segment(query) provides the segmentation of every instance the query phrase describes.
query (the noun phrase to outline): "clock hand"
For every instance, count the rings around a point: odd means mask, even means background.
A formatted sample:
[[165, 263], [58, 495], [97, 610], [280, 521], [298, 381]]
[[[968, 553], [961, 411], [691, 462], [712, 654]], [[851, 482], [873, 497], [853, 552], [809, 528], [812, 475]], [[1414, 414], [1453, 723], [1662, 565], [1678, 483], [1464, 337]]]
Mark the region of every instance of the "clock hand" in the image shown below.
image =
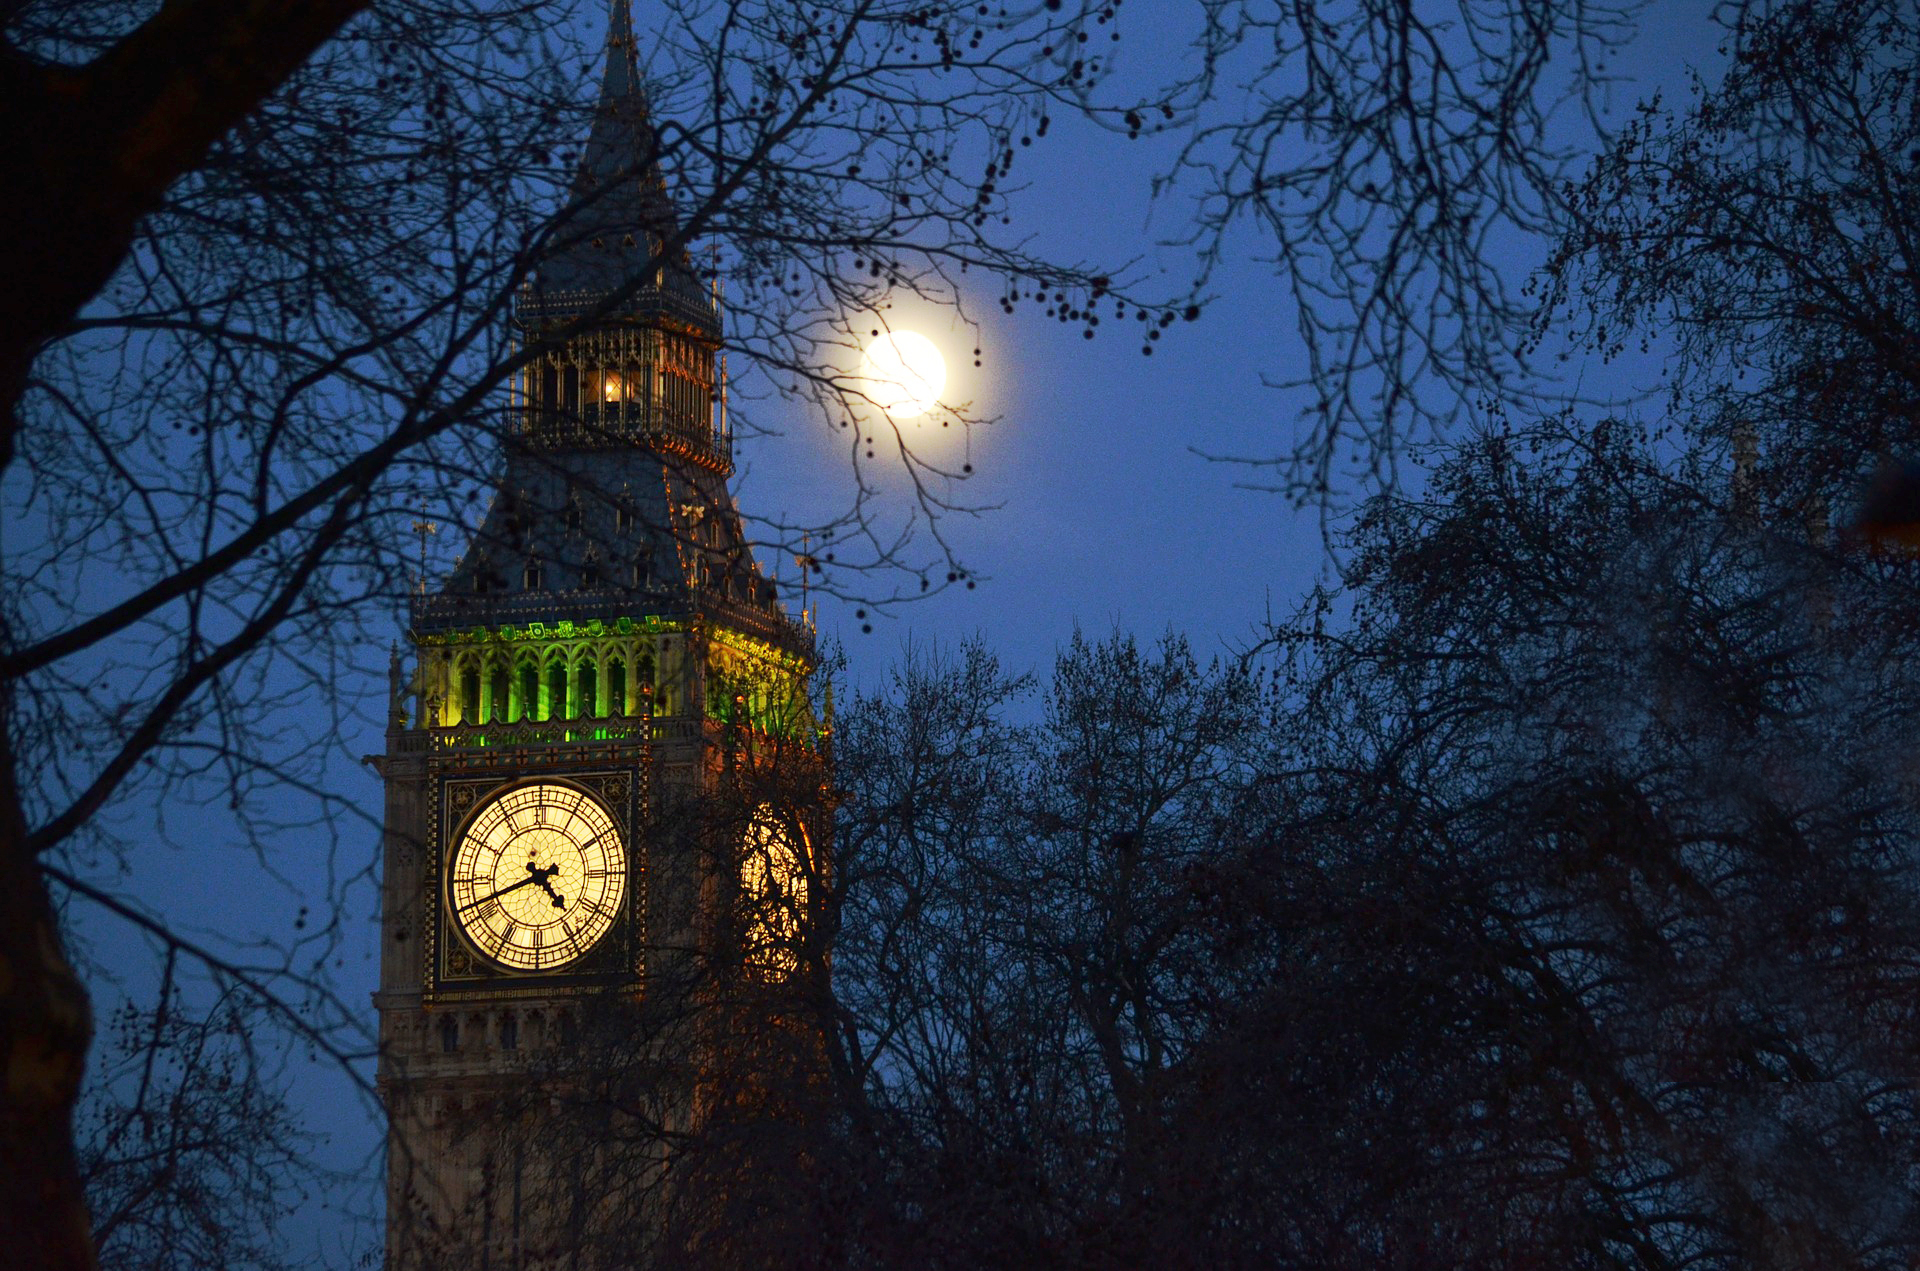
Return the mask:
[[534, 870], [535, 878], [551, 899], [553, 907], [564, 909], [565, 901], [553, 888], [550, 881], [559, 871], [557, 863], [542, 871]]
[[546, 881], [559, 871], [557, 864], [542, 872], [530, 862], [527, 866], [530, 877], [500, 888], [460, 907], [461, 911], [472, 908], [520, 888], [539, 883], [552, 895], [552, 890]]

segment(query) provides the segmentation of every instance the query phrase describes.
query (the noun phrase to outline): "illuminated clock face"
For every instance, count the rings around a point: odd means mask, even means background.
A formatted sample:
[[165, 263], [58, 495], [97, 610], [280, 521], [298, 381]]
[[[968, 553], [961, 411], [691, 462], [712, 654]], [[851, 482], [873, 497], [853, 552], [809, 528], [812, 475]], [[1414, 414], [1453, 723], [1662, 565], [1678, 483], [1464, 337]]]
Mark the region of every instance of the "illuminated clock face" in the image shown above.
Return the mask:
[[783, 820], [770, 805], [759, 809], [749, 827], [742, 856], [741, 897], [746, 910], [744, 957], [746, 964], [775, 979], [784, 978], [799, 966], [798, 949], [809, 896], [804, 823]]
[[447, 896], [454, 922], [486, 957], [506, 968], [524, 971], [550, 971], [579, 959], [609, 931], [626, 895], [627, 857], [610, 813], [598, 800], [578, 788], [553, 782], [516, 787], [486, 802], [466, 826], [453, 853]]

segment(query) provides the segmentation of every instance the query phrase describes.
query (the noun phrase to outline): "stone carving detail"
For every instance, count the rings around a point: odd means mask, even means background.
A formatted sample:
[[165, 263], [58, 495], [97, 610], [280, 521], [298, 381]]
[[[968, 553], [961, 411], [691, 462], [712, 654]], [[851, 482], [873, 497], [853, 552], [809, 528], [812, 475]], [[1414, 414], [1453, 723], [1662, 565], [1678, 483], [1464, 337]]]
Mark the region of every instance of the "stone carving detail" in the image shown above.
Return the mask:
[[600, 778], [593, 783], [599, 793], [615, 813], [624, 819], [630, 783], [625, 775], [613, 775]]

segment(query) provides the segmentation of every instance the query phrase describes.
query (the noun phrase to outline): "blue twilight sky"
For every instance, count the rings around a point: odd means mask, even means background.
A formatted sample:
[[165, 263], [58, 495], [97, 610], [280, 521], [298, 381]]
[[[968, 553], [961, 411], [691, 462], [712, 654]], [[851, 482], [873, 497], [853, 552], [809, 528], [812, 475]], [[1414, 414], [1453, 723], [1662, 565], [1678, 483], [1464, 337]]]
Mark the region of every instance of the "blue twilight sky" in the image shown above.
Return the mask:
[[[979, 584], [881, 614], [867, 635], [850, 602], [820, 605], [820, 633], [845, 644], [855, 685], [877, 687], [908, 650], [982, 635], [1009, 668], [1043, 671], [1077, 626], [1097, 636], [1119, 627], [1149, 640], [1172, 628], [1189, 636], [1202, 657], [1251, 643], [1267, 618], [1285, 616], [1314, 582], [1331, 577], [1318, 511], [1296, 511], [1278, 496], [1235, 487], [1251, 474], [1195, 453], [1273, 454], [1288, 447], [1301, 401], [1261, 384], [1299, 369], [1291, 302], [1250, 235], [1215, 280], [1213, 301], [1198, 324], [1177, 324], [1146, 359], [1129, 324], [1108, 324], [1094, 341], [1026, 306], [1008, 319], [986, 298], [985, 366], [967, 389], [979, 412], [1000, 420], [970, 438], [974, 476], [960, 496], [993, 509], [946, 525]], [[1169, 161], [1171, 140], [1136, 142], [1086, 125], [1061, 127], [1015, 170], [1028, 187], [1014, 208], [1042, 254], [1111, 262], [1138, 259], [1141, 271], [1163, 271], [1176, 292], [1193, 274], [1190, 251], [1156, 244], [1178, 232], [1183, 203], [1152, 203], [1149, 182]], [[284, 933], [303, 902], [328, 895], [375, 858], [378, 832], [372, 822], [341, 827], [338, 855], [325, 861], [291, 843], [273, 873], [234, 848], [183, 869], [181, 855], [157, 851], [139, 860], [125, 890], [150, 897], [215, 942], [242, 945], [256, 932]], [[371, 1245], [381, 1124], [332, 1064], [294, 1051], [288, 1059], [295, 1101], [325, 1143], [320, 1156], [340, 1174], [284, 1233], [293, 1247], [337, 1266]], [[761, 415], [786, 434], [744, 443], [736, 495], [749, 515], [810, 511], [845, 487], [845, 450], [805, 413]], [[1616, 121], [1657, 86], [1678, 97], [1687, 65], [1710, 66], [1717, 43], [1707, 0], [1661, 1], [1647, 11], [1641, 35], [1612, 68], [1625, 79], [1610, 109]], [[1167, 67], [1186, 54], [1198, 6], [1173, 0], [1137, 0], [1124, 8], [1121, 77]], [[370, 1017], [376, 946], [372, 887], [366, 882], [345, 887], [349, 908], [329, 960], [345, 1001]], [[377, 708], [347, 720], [331, 777], [371, 818], [379, 815], [379, 786], [357, 757], [382, 749]], [[1626, 397], [1657, 380], [1657, 367], [1575, 368], [1588, 395]], [[105, 962], [139, 964], [124, 928], [76, 909], [81, 933]], [[930, 314], [899, 320], [943, 340], [966, 372], [968, 341]], [[1516, 249], [1511, 265], [1517, 279], [1533, 262], [1538, 245]], [[363, 690], [376, 702], [385, 686], [372, 672], [381, 652]], [[122, 809], [131, 826], [155, 810]]]
[[[1332, 578], [1320, 512], [1245, 486], [1264, 474], [1203, 454], [1272, 455], [1290, 448], [1303, 396], [1262, 386], [1298, 374], [1302, 364], [1290, 297], [1264, 262], [1267, 244], [1243, 232], [1228, 265], [1213, 276], [1212, 300], [1198, 324], [1177, 323], [1147, 359], [1131, 324], [1106, 324], [1094, 341], [1024, 305], [1013, 318], [987, 303], [976, 404], [999, 421], [970, 438], [974, 477], [957, 491], [968, 502], [996, 509], [948, 528], [980, 584], [870, 617], [875, 631], [863, 634], [852, 603], [823, 602], [818, 609], [820, 631], [845, 644], [855, 684], [876, 685], [907, 649], [983, 634], [1011, 668], [1043, 670], [1077, 627], [1097, 636], [1117, 627], [1151, 639], [1171, 628], [1189, 635], [1202, 655], [1249, 643], [1268, 616], [1283, 617], [1314, 582]], [[1014, 170], [1029, 186], [1016, 207], [1042, 252], [1107, 262], [1136, 260], [1177, 290], [1194, 270], [1191, 248], [1161, 245], [1179, 232], [1188, 207], [1176, 197], [1153, 201], [1149, 183], [1173, 155], [1173, 136], [1132, 142], [1081, 122], [1060, 129]], [[817, 491], [844, 483], [845, 449], [798, 411], [771, 419], [790, 434], [743, 444], [735, 496], [748, 515], [821, 506]], [[1684, 96], [1686, 67], [1710, 67], [1717, 42], [1708, 0], [1656, 0], [1643, 15], [1642, 34], [1608, 69], [1622, 78], [1605, 117], [1617, 121], [1656, 88], [1671, 102]], [[1187, 57], [1194, 24], [1191, 5], [1156, 0], [1126, 7], [1120, 78], [1159, 71]], [[1586, 397], [1626, 399], [1658, 385], [1657, 364], [1598, 366], [1575, 362], [1566, 368]], [[964, 365], [967, 339], [932, 315], [898, 320], [943, 340]], [[1510, 275], [1521, 280], [1543, 251], [1541, 244], [1515, 244]], [[1569, 140], [1590, 135], [1569, 115]]]

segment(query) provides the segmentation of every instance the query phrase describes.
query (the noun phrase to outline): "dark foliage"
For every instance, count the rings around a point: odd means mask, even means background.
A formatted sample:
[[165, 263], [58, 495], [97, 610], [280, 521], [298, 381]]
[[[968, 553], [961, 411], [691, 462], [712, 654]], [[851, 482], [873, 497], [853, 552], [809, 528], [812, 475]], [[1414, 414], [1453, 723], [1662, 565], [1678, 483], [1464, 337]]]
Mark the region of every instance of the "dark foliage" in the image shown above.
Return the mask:
[[1009, 722], [1006, 685], [983, 654], [907, 674], [892, 698], [851, 711], [842, 728], [844, 931], [834, 972], [869, 1074], [864, 1115], [880, 1117], [893, 1239], [940, 1263], [989, 1258], [1093, 1266], [1169, 1261], [1316, 1266], [1902, 1266], [1916, 1250], [1913, 972], [1920, 930], [1911, 793], [1902, 757], [1914, 751], [1912, 579], [1766, 530], [1658, 466], [1634, 430], [1613, 425], [1581, 438], [1550, 427], [1475, 443], [1441, 469], [1432, 501], [1379, 503], [1359, 531], [1348, 621], [1332, 635], [1319, 608], [1280, 632], [1273, 683], [1237, 666], [1198, 667], [1177, 644], [1149, 656], [1122, 638], [1064, 654], [1040, 725]]
[[1582, 342], [1612, 355], [1641, 342], [1675, 342], [1671, 402], [1681, 418], [1736, 445], [1758, 444], [1760, 481], [1789, 509], [1853, 498], [1880, 456], [1913, 454], [1920, 397], [1920, 114], [1920, 19], [1909, 4], [1786, 1], [1730, 7], [1723, 46], [1729, 65], [1718, 82], [1697, 81], [1684, 107], [1655, 102], [1645, 106], [1578, 189], [1579, 222], [1563, 241], [1547, 273], [1552, 286], [1542, 322], [1572, 327]]

